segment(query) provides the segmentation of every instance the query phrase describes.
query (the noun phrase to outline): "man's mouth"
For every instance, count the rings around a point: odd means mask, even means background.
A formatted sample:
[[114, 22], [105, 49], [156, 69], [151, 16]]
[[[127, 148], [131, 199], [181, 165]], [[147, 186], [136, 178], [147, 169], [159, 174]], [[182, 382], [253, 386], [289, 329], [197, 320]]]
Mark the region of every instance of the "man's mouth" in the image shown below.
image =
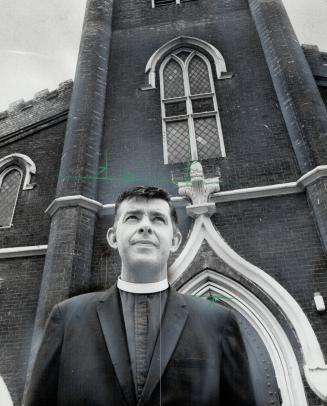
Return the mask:
[[132, 242], [132, 245], [144, 245], [155, 246], [157, 245], [153, 242], [148, 240], [139, 240]]

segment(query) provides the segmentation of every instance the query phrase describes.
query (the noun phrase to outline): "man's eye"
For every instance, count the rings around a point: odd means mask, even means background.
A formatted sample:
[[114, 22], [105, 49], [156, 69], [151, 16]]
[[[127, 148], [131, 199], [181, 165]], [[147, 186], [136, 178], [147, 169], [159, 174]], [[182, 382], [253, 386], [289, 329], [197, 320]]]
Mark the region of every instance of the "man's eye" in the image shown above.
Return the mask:
[[156, 221], [160, 222], [165, 223], [165, 219], [164, 218], [160, 216], [157, 216], [153, 219]]
[[126, 217], [125, 221], [132, 220], [137, 220], [137, 216], [133, 215], [130, 215]]

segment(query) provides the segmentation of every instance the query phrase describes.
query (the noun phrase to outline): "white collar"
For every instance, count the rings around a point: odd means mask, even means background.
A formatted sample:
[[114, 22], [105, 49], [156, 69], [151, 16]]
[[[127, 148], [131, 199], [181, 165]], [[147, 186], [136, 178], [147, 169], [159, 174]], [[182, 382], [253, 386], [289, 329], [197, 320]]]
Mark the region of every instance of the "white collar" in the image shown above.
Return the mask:
[[150, 283], [135, 283], [131, 282], [123, 281], [119, 275], [117, 282], [117, 287], [121, 290], [132, 293], [143, 294], [151, 293], [160, 292], [167, 289], [169, 286], [168, 280], [167, 278], [158, 282]]

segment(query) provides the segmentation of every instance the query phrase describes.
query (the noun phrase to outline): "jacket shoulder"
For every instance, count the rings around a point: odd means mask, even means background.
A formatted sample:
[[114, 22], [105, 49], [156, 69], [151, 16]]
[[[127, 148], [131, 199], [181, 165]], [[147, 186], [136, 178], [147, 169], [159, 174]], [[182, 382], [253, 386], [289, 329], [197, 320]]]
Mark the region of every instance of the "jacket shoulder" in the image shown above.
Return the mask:
[[74, 313], [79, 312], [77, 313], [83, 312], [96, 307], [96, 305], [103, 296], [105, 292], [101, 291], [99, 292], [95, 292], [83, 294], [67, 299], [57, 304], [58, 309], [61, 314]]

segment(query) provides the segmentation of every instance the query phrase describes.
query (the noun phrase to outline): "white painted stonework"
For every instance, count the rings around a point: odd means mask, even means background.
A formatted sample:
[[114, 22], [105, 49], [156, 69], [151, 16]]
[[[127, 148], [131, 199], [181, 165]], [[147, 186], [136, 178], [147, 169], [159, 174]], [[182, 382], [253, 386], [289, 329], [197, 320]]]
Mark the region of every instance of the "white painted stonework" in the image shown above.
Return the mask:
[[48, 245], [37, 245], [35, 246], [11, 247], [9, 248], [0, 248], [0, 259], [9, 258], [27, 257], [34, 256], [42, 256], [46, 255]]
[[[170, 283], [174, 283], [192, 264], [203, 242], [207, 242], [213, 251], [226, 265], [259, 289], [275, 303], [292, 325], [300, 344], [303, 356], [303, 367], [306, 379], [310, 387], [320, 399], [327, 401], [327, 368], [322, 351], [314, 331], [307, 317], [295, 299], [276, 280], [259, 268], [239, 256], [225, 241], [213, 225], [210, 219], [210, 213], [195, 215], [196, 211], [192, 213], [195, 221], [187, 242], [179, 256], [171, 266], [168, 275]], [[278, 383], [282, 392], [284, 404], [298, 406], [306, 405], [305, 396], [298, 365], [291, 345], [285, 333], [279, 323], [266, 306], [249, 291], [238, 283], [214, 271], [209, 271], [198, 275], [180, 289], [183, 293], [204, 293], [211, 285], [212, 290], [223, 289], [235, 297], [235, 301], [230, 301], [252, 324], [266, 344], [277, 374]], [[205, 282], [208, 275], [210, 280], [209, 285]], [[183, 193], [183, 183], [179, 191]]]
[[149, 88], [156, 88], [155, 78], [156, 76], [156, 70], [158, 62], [166, 55], [169, 50], [175, 49], [179, 46], [196, 46], [206, 51], [213, 59], [215, 65], [216, 75], [219, 80], [223, 73], [227, 73], [225, 61], [221, 53], [212, 45], [200, 39], [186, 36], [182, 37], [178, 37], [166, 43], [153, 53], [146, 65], [145, 72]]
[[265, 345], [270, 356], [276, 375], [278, 386], [281, 392], [284, 406], [306, 406], [307, 402], [302, 382], [299, 366], [290, 343], [284, 331], [274, 316], [261, 301], [244, 287], [231, 279], [217, 273], [211, 270], [205, 270], [199, 274], [181, 288], [180, 292], [186, 294], [195, 294], [198, 296], [204, 295], [209, 291], [234, 299], [228, 301], [229, 305], [246, 318], [255, 329]]
[[[170, 283], [174, 283], [187, 269], [192, 263], [205, 239], [216, 255], [230, 267], [260, 289], [277, 304], [292, 325], [300, 343], [303, 355], [304, 363], [303, 367], [307, 381], [312, 390], [323, 400], [327, 401], [327, 368], [320, 345], [309, 321], [300, 306], [290, 294], [274, 279], [262, 270], [247, 261], [241, 257], [229, 246], [215, 229], [210, 219], [204, 215], [200, 215], [195, 221], [193, 228], [186, 244], [182, 252], [169, 269], [169, 279]], [[268, 315], [268, 309], [266, 309], [266, 329], [273, 325], [275, 330], [279, 332], [277, 336], [279, 341], [279, 347], [282, 354], [293, 353], [294, 359], [292, 364], [288, 358], [280, 360], [284, 364], [291, 378], [297, 380], [295, 372], [295, 357], [289, 342], [286, 347], [288, 351], [282, 351], [285, 345], [285, 332], [283, 336], [280, 325], [277, 329], [278, 322], [273, 316]], [[298, 380], [295, 392], [300, 393], [300, 380]], [[295, 406], [304, 405], [307, 403], [288, 403]], [[223, 276], [214, 272], [220, 281]], [[186, 286], [182, 290], [187, 289], [191, 289]], [[258, 315], [262, 316], [261, 309]], [[234, 289], [236, 289], [236, 282], [232, 282], [235, 284]], [[263, 337], [263, 333], [257, 330]], [[261, 304], [263, 310], [265, 305]], [[280, 371], [279, 376], [282, 376]], [[268, 352], [269, 347], [267, 343]]]
[[[12, 163], [16, 167], [18, 163], [19, 165], [25, 171], [25, 176], [23, 184], [23, 190], [28, 190], [33, 188], [36, 184], [31, 183], [31, 176], [36, 174], [36, 167], [33, 161], [26, 155], [18, 153], [14, 153], [0, 159], [0, 172], [6, 167]], [[1, 179], [1, 174], [0, 177]], [[1, 185], [1, 180], [0, 183]]]

